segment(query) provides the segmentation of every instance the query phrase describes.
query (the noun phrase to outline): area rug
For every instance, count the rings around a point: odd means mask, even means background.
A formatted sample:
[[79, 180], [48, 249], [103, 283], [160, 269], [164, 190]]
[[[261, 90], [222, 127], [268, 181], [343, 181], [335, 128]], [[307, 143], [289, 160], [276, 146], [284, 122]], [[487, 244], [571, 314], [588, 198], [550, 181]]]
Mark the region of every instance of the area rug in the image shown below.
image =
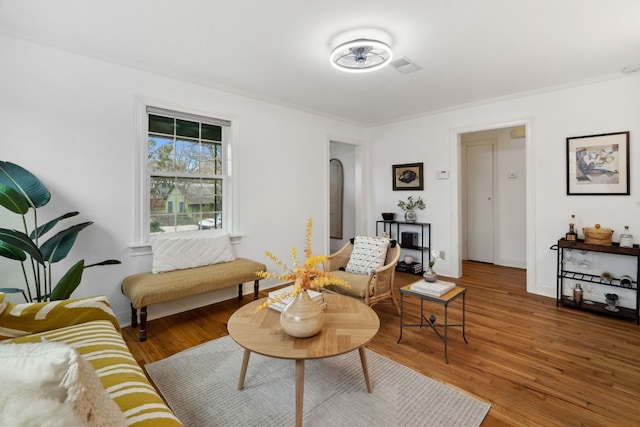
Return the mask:
[[[433, 380], [370, 350], [366, 350], [373, 393], [367, 393], [358, 351], [326, 359], [305, 361], [304, 426], [361, 426], [365, 427], [382, 426], [479, 426], [488, 412], [490, 405]], [[188, 427], [235, 426], [295, 426], [295, 362], [291, 360], [275, 359], [251, 353], [243, 391], [237, 389], [243, 350], [231, 337], [226, 336], [189, 349], [163, 360], [145, 365], [147, 372], [179, 419]]]

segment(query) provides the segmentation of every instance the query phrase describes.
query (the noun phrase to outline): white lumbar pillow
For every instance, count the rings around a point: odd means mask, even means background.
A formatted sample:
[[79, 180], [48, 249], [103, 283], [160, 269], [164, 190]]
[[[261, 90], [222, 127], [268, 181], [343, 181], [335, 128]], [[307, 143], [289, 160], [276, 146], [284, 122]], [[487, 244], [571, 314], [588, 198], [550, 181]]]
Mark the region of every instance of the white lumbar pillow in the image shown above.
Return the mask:
[[53, 427], [84, 427], [89, 425], [80, 418], [74, 411], [72, 407], [65, 404], [54, 397], [47, 395], [45, 389], [35, 385], [31, 385], [20, 382], [10, 383], [0, 388], [0, 426], [38, 427], [42, 426]]
[[378, 237], [356, 236], [354, 242], [354, 246], [349, 260], [345, 269], [348, 272], [359, 274], [369, 274], [373, 271], [383, 266], [386, 258], [387, 250], [390, 242], [388, 238]]
[[152, 273], [157, 273], [181, 269], [191, 268], [231, 261], [235, 260], [231, 245], [229, 234], [213, 236], [191, 237], [158, 238], [152, 242], [153, 260]]
[[[9, 344], [0, 344], [0, 381], [6, 389], [8, 384], [17, 385], [28, 390], [38, 389], [41, 395], [55, 403], [66, 406], [72, 410], [84, 425], [95, 427], [112, 426], [126, 426], [126, 420], [123, 413], [103, 388], [100, 380], [90, 364], [74, 349], [66, 344], [51, 342], [39, 342], [41, 343]], [[15, 409], [19, 404], [13, 399], [5, 399], [6, 403]], [[35, 422], [31, 423], [17, 424], [26, 426], [49, 425]], [[30, 411], [25, 407], [24, 418], [29, 419]], [[35, 420], [39, 416], [35, 411], [33, 415]], [[28, 405], [34, 404], [27, 401]]]

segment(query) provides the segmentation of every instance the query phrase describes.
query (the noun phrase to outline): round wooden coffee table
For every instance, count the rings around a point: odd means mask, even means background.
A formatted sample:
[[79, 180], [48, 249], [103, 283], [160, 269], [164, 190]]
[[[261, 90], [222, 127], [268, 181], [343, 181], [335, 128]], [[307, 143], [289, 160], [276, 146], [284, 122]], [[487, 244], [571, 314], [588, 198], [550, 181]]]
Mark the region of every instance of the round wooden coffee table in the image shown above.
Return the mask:
[[291, 337], [283, 332], [279, 321], [280, 313], [268, 308], [256, 312], [257, 307], [264, 302], [264, 298], [250, 303], [237, 310], [228, 320], [228, 330], [231, 337], [245, 349], [239, 380], [238, 389], [242, 390], [251, 352], [270, 357], [296, 360], [296, 426], [302, 426], [304, 387], [304, 360], [331, 357], [359, 349], [367, 392], [371, 393], [372, 389], [367, 366], [366, 354], [364, 346], [376, 335], [380, 325], [378, 316], [371, 308], [355, 299], [341, 295], [322, 293], [327, 304], [324, 327], [317, 335], [303, 339]]

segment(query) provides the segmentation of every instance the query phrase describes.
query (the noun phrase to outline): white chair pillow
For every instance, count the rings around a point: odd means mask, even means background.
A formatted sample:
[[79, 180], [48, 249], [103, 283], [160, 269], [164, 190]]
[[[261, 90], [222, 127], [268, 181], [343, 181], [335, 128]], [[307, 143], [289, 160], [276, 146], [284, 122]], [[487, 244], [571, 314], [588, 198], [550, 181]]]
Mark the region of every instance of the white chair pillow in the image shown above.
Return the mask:
[[354, 246], [349, 260], [345, 269], [348, 272], [359, 274], [369, 274], [373, 271], [383, 266], [385, 261], [388, 247], [390, 242], [388, 238], [377, 237], [356, 236], [354, 242]]
[[152, 241], [153, 259], [152, 273], [158, 273], [181, 269], [192, 268], [224, 262], [229, 262], [235, 260], [231, 245], [229, 234], [225, 234], [215, 236], [193, 237], [161, 238]]

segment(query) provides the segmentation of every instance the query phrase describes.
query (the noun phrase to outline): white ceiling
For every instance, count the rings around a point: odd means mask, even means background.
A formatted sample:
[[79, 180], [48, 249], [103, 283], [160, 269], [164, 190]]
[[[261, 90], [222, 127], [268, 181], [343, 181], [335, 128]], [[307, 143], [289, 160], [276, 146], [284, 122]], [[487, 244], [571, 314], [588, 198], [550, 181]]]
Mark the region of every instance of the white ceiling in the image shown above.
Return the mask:
[[[0, 29], [2, 33], [157, 72], [369, 126], [520, 93], [534, 91], [622, 74], [623, 67], [640, 63], [640, 0], [223, 0], [0, 0]], [[364, 28], [388, 32], [395, 58], [408, 57], [422, 69], [412, 74], [402, 74], [392, 67], [365, 74], [342, 73], [330, 66], [328, 56], [339, 34]], [[11, 60], [0, 53], [1, 61]]]

